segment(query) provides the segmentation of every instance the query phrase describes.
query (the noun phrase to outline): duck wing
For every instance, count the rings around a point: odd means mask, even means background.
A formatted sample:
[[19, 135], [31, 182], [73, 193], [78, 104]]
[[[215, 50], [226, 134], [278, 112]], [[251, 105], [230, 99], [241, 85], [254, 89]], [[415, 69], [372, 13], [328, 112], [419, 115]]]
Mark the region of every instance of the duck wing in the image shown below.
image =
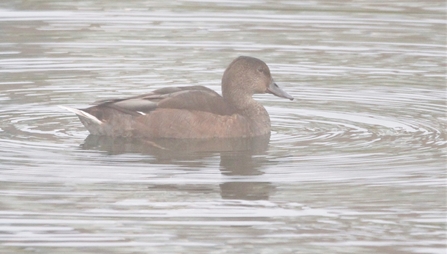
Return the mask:
[[126, 114], [137, 115], [144, 115], [149, 113], [154, 110], [166, 108], [196, 111], [204, 111], [220, 115], [230, 115], [234, 112], [233, 108], [224, 101], [222, 96], [210, 89], [202, 86], [190, 86], [186, 87], [173, 87], [163, 88], [155, 90], [150, 93], [131, 97], [101, 100], [94, 103], [94, 107], [89, 108], [89, 111], [96, 111], [102, 108], [112, 108]]

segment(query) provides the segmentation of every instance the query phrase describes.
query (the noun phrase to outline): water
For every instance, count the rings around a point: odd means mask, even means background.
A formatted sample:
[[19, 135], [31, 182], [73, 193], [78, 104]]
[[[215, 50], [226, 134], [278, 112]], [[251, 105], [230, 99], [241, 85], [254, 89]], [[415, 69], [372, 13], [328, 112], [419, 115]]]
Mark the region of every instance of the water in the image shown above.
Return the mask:
[[[445, 253], [446, 247], [446, 43], [445, 1], [411, 1], [389, 2], [363, 1], [197, 1], [9, 1], [0, 4], [0, 253], [349, 253]], [[269, 140], [245, 140], [214, 143], [188, 143], [164, 144], [165, 150], [150, 144], [91, 137], [75, 116], [56, 107], [61, 104], [81, 108], [98, 99], [140, 94], [164, 86], [200, 84], [220, 92], [220, 79], [225, 67], [238, 55], [251, 55], [267, 62], [277, 83], [297, 100], [292, 102], [268, 95], [255, 96], [270, 112], [273, 130]]]

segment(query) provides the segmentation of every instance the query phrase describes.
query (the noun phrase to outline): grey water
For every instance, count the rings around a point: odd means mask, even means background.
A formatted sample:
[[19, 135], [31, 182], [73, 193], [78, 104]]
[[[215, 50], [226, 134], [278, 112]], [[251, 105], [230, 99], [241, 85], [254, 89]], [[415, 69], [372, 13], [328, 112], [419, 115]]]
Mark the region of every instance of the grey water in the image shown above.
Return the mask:
[[[446, 1], [269, 1], [265, 0], [233, 1], [182, 0], [178, 1], [29, 1], [8, 0], [0, 2], [0, 253], [446, 253], [446, 127]], [[226, 66], [238, 55], [249, 55], [262, 59], [269, 65], [275, 82], [297, 99], [292, 102], [268, 95], [255, 96], [268, 110], [272, 123], [272, 134], [267, 138], [202, 142], [150, 143], [90, 136], [75, 115], [56, 107], [60, 105], [82, 108], [99, 99], [136, 95], [167, 86], [204, 85], [220, 92], [220, 79]]]

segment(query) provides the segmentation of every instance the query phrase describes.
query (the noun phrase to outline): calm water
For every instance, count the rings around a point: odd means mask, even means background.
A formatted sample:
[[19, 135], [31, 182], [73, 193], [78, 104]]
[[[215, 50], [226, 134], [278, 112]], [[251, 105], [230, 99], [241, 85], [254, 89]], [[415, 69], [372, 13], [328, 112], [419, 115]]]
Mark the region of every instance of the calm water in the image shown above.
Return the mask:
[[[6, 0], [0, 4], [0, 253], [446, 253], [446, 26], [444, 1], [271, 1], [256, 0], [248, 1], [22, 1]], [[238, 55], [252, 55], [267, 62], [277, 83], [298, 100], [292, 102], [268, 95], [257, 95], [271, 115], [273, 131], [269, 140], [228, 140], [215, 143], [194, 142], [162, 143], [163, 149], [148, 143], [90, 137], [77, 118], [56, 105], [83, 107], [98, 99], [137, 94], [166, 86], [201, 84], [220, 92], [220, 79], [225, 67]]]

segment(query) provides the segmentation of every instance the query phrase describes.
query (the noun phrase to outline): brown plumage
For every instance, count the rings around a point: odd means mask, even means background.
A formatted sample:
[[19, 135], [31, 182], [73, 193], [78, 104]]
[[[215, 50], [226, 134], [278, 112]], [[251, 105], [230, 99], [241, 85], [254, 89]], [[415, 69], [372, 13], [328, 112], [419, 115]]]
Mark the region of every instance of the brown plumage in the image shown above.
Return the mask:
[[268, 67], [263, 61], [251, 57], [241, 56], [234, 60], [225, 71], [222, 80], [222, 96], [210, 89], [202, 86], [176, 87], [171, 87], [159, 89], [147, 94], [127, 98], [103, 100], [93, 103], [96, 105], [89, 108], [80, 110], [67, 107], [62, 107], [77, 114], [81, 121], [91, 134], [118, 137], [172, 138], [211, 138], [250, 137], [264, 135], [270, 133], [270, 118], [264, 107], [253, 99], [252, 95], [256, 93], [271, 93], [277, 96], [293, 100], [293, 98], [278, 87], [272, 78]]

